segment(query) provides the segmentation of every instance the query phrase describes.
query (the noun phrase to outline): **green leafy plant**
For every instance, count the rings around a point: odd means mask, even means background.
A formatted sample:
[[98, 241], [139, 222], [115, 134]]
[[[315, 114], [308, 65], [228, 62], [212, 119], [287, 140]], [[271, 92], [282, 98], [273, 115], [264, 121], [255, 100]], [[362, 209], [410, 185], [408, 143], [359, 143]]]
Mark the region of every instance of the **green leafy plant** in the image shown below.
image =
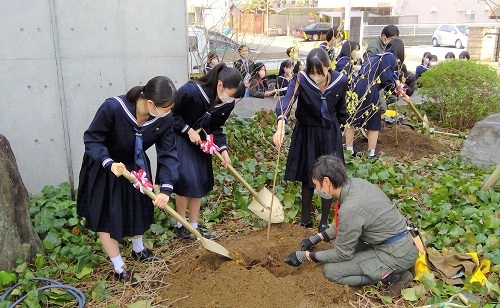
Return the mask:
[[471, 128], [478, 121], [489, 115], [500, 111], [500, 79], [496, 71], [487, 65], [471, 61], [455, 60], [442, 62], [426, 72], [417, 81], [420, 86], [419, 92], [428, 100], [423, 107], [429, 116], [437, 117], [437, 119], [443, 126], [458, 129]]

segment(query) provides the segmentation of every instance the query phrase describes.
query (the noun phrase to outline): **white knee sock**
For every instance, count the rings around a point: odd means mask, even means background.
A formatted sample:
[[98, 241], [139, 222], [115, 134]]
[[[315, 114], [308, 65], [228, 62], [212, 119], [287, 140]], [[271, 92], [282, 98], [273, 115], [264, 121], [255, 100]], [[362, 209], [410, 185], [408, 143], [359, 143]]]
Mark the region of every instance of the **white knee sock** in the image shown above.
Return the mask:
[[138, 238], [132, 238], [133, 250], [134, 252], [138, 253], [145, 249], [143, 245], [143, 243], [142, 236]]
[[345, 148], [351, 152], [351, 154], [354, 154], [354, 150], [353, 146], [349, 147], [349, 146]]
[[190, 221], [190, 225], [194, 227], [192, 228], [196, 228], [194, 229], [198, 228], [198, 223], [197, 222], [191, 223]]
[[182, 224], [181, 223], [177, 221], [176, 225], [177, 223], [177, 228], [181, 228], [182, 226]]
[[119, 274], [123, 272], [125, 270], [122, 268], [125, 264], [122, 259], [121, 255], [118, 255], [118, 256], [111, 258], [110, 258], [113, 264], [116, 273], [117, 272]]
[[375, 150], [370, 150], [370, 152], [369, 156], [374, 156], [375, 154]]

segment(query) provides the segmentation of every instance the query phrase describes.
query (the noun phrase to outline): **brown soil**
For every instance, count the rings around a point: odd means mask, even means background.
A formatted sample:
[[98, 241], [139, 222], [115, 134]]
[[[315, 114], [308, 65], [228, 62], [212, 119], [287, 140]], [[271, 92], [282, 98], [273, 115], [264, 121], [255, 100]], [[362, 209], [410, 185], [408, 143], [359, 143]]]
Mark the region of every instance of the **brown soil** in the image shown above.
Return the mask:
[[[229, 260], [200, 246], [194, 246], [179, 257], [183, 260], [170, 268], [171, 275], [168, 279], [171, 284], [164, 292], [162, 298], [168, 298], [170, 302], [177, 300], [172, 307], [353, 307], [348, 303], [357, 301], [357, 289], [331, 283], [324, 278], [321, 264], [315, 264], [307, 261], [302, 266], [295, 268], [284, 263], [283, 259], [290, 253], [297, 250], [302, 239], [313, 234], [313, 230], [290, 224], [276, 224], [271, 226], [270, 239], [268, 244], [266, 228], [255, 231], [248, 231], [217, 241], [229, 251], [234, 260]], [[322, 250], [329, 248], [329, 244], [319, 243], [317, 249]]]
[[[387, 156], [401, 158], [405, 157], [412, 160], [416, 160], [433, 155], [443, 153], [447, 154], [450, 153], [450, 145], [445, 146], [436, 138], [428, 137], [420, 133], [420, 131], [414, 130], [405, 125], [393, 125], [383, 127], [379, 134], [376, 150], [379, 156]], [[358, 152], [366, 151], [367, 147], [367, 140], [360, 132], [356, 137], [354, 143], [354, 149]]]
[[[297, 268], [284, 264], [283, 259], [290, 253], [297, 250], [302, 239], [313, 234], [314, 230], [290, 224], [271, 225], [270, 241], [267, 241], [267, 228], [253, 231], [248, 228], [241, 228], [239, 233], [217, 239], [230, 253], [233, 260], [229, 260], [196, 244], [184, 250], [169, 267], [170, 274], [165, 279], [169, 285], [160, 296], [175, 307], [351, 307], [361, 300], [357, 293], [364, 293], [363, 290], [335, 284], [328, 281], [323, 277], [322, 265], [307, 262]], [[446, 146], [404, 125], [400, 125], [396, 128], [387, 126], [380, 132], [377, 149], [386, 156], [415, 159], [437, 154], [450, 152]], [[367, 148], [367, 140], [360, 134], [355, 143], [355, 149], [362, 150]], [[329, 244], [321, 243], [314, 249], [319, 250], [329, 249]]]

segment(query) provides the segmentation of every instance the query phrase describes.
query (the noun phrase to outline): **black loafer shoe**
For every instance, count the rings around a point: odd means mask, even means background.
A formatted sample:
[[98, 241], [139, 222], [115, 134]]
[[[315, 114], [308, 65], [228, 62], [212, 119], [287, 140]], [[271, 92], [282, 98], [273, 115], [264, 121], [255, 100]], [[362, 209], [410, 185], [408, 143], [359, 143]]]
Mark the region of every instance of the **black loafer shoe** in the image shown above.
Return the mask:
[[139, 262], [148, 261], [157, 261], [161, 259], [161, 257], [155, 254], [150, 250], [146, 248], [145, 249], [139, 252], [132, 251], [131, 256], [135, 261], [141, 261]]
[[391, 297], [399, 296], [401, 295], [402, 289], [406, 287], [409, 283], [411, 283], [413, 279], [413, 275], [408, 271], [399, 274], [397, 280], [392, 282], [389, 287], [385, 290], [384, 295], [393, 296]]
[[306, 228], [312, 228], [312, 222], [306, 223], [305, 223], [301, 221], [295, 223], [298, 225]]
[[[204, 238], [211, 239], [215, 238], [215, 235], [207, 231], [202, 229], [199, 227], [196, 229]], [[193, 234], [192, 236], [194, 236]]]
[[193, 238], [191, 238], [191, 233], [183, 226], [176, 228], [176, 233], [175, 238], [180, 239], [187, 239], [192, 240], [190, 239], [195, 239], [195, 237]]
[[114, 272], [113, 275], [113, 279], [120, 282], [125, 283], [129, 282], [133, 284], [133, 285], [138, 283], [136, 278], [130, 273], [124, 270], [124, 271], [120, 273]]

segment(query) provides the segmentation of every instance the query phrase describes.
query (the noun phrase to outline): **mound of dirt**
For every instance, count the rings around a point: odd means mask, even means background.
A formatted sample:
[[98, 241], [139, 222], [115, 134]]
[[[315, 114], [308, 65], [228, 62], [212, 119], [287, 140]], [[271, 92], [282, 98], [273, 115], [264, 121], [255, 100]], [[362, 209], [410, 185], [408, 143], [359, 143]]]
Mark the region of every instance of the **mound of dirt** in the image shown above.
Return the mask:
[[[450, 150], [436, 139], [428, 137], [413, 129], [405, 125], [390, 126], [383, 127], [379, 134], [376, 150], [384, 155], [392, 157], [406, 157], [412, 160], [417, 160], [432, 155], [436, 155], [442, 153], [450, 153]], [[367, 139], [358, 133], [354, 141], [354, 147], [356, 151], [367, 151]]]
[[[267, 237], [267, 228], [255, 231], [249, 231], [217, 241], [230, 252], [233, 261], [206, 250], [200, 246], [194, 246], [179, 257], [179, 262], [171, 266], [170, 285], [161, 297], [177, 300], [172, 306], [177, 307], [353, 307], [348, 303], [357, 301], [356, 289], [332, 283], [324, 278], [321, 264], [316, 264], [308, 261], [296, 268], [283, 263], [283, 259], [290, 253], [297, 250], [302, 239], [313, 234], [313, 230], [290, 224], [277, 224], [271, 226], [270, 239], [268, 244]], [[321, 243], [317, 245], [316, 250], [329, 249], [329, 244]]]

